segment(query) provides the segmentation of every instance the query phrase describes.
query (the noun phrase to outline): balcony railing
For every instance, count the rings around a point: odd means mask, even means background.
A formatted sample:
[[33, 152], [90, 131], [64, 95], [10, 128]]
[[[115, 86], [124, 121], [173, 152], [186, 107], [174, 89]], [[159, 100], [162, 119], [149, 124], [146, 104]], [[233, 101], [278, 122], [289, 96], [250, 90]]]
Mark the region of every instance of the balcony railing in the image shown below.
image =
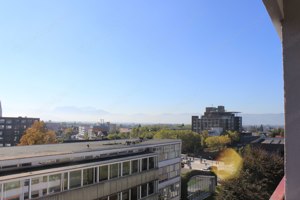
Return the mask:
[[284, 200], [285, 190], [285, 176], [284, 176], [275, 190], [270, 199], [271, 200]]

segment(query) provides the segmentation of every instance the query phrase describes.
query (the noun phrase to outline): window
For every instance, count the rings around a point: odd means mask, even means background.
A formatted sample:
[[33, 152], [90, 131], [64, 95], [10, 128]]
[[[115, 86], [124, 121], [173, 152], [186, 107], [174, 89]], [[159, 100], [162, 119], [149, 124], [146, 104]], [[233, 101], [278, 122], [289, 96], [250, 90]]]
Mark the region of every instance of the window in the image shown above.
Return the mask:
[[138, 162], [139, 164], [138, 160], [133, 160], [132, 162], [131, 160], [132, 167], [131, 165], [132, 169], [131, 171], [132, 173], [132, 174], [140, 172], [139, 171], [139, 166]]
[[109, 196], [109, 200], [118, 200], [118, 194], [114, 194], [114, 195]]
[[138, 190], [137, 192], [137, 187], [133, 188], [131, 190], [131, 200], [137, 200], [138, 198], [137, 194]]
[[122, 200], [129, 200], [129, 190], [125, 190], [127, 191], [123, 191], [122, 194]]
[[14, 182], [5, 183], [4, 185], [4, 189], [3, 193], [4, 199], [19, 199], [20, 197], [21, 192], [20, 181], [12, 181]]
[[48, 176], [43, 176], [43, 184], [41, 185], [45, 185], [44, 186], [42, 193], [43, 191], [43, 195], [45, 195], [49, 192], [47, 192], [47, 188]]
[[148, 158], [143, 158], [142, 161], [142, 171], [146, 171], [148, 168]]
[[119, 165], [118, 163], [114, 164], [111, 164], [110, 167], [110, 179], [112, 179], [118, 177]]
[[125, 176], [130, 174], [130, 161], [126, 162], [123, 162], [123, 171], [122, 176]]
[[147, 184], [143, 184], [142, 186], [141, 184], [141, 198], [142, 198], [147, 196]]
[[70, 188], [73, 189], [71, 188], [76, 188], [81, 186], [81, 170], [76, 171], [70, 172]]
[[49, 178], [48, 185], [50, 195], [52, 193], [60, 192], [61, 190], [61, 174], [57, 174], [53, 175], [49, 175]]
[[4, 129], [4, 125], [0, 125], [0, 129]]
[[63, 184], [64, 186], [63, 185], [64, 190], [68, 190], [68, 173], [64, 173], [64, 179]]
[[84, 169], [83, 172], [83, 185], [86, 185], [93, 184], [94, 170], [94, 168], [90, 168], [88, 169]]
[[109, 180], [108, 179], [108, 165], [104, 166], [100, 166], [99, 169], [99, 181]]
[[153, 169], [155, 166], [154, 157], [150, 157], [149, 160], [149, 169]]
[[154, 182], [150, 182], [148, 185], [148, 195], [150, 195], [154, 193]]

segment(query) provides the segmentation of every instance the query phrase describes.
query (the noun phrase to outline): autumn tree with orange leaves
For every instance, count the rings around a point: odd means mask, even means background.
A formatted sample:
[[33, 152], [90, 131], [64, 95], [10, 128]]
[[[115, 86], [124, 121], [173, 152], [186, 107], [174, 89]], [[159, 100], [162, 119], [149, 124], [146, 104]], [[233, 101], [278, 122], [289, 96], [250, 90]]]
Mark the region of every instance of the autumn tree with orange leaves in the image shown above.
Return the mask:
[[20, 140], [20, 141], [19, 145], [29, 145], [46, 144], [50, 144], [57, 143], [56, 136], [55, 132], [47, 129], [45, 124], [43, 121], [39, 122], [40, 121], [35, 121], [33, 125], [25, 131], [25, 132]]

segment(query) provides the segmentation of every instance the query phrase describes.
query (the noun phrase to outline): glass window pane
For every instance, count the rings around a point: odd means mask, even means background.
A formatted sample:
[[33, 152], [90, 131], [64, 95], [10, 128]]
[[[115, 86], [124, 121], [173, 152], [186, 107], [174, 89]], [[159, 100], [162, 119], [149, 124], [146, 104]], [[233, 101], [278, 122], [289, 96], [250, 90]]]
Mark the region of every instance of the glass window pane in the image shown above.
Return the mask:
[[133, 188], [131, 190], [131, 200], [137, 200], [137, 187]]
[[4, 199], [16, 199], [16, 200], [20, 199], [21, 189], [20, 185], [20, 181], [16, 181], [12, 182], [6, 183], [4, 185], [4, 189], [3, 193]]
[[131, 160], [132, 166], [132, 174], [140, 172], [139, 171], [139, 166], [138, 162], [139, 164], [138, 160], [133, 160], [132, 162]]
[[57, 174], [53, 175], [49, 175], [49, 179], [48, 183], [49, 193], [52, 194], [50, 193], [60, 192], [61, 190], [61, 174]]
[[155, 167], [154, 158], [155, 157], [150, 157], [149, 160], [149, 169], [153, 169]]
[[108, 165], [104, 166], [100, 166], [99, 169], [99, 174], [100, 172], [99, 177], [99, 181], [109, 180], [108, 179]]
[[122, 200], [129, 200], [129, 190], [125, 191], [123, 191], [122, 194]]
[[111, 164], [110, 167], [110, 179], [112, 179], [118, 177], [118, 169], [119, 171], [118, 165], [120, 164], [117, 163], [115, 164]]
[[114, 195], [109, 196], [109, 200], [118, 200], [118, 194], [114, 194]]
[[76, 188], [81, 186], [81, 170], [76, 171], [70, 172], [70, 188], [73, 189], [71, 188]]
[[63, 181], [64, 186], [64, 190], [68, 190], [68, 173], [64, 173], [64, 183]]
[[142, 161], [142, 171], [146, 171], [148, 168], [148, 158], [143, 158]]
[[89, 168], [91, 169], [84, 169], [83, 172], [83, 185], [86, 185], [93, 184], [94, 170], [94, 168]]
[[141, 184], [141, 198], [142, 198], [147, 196], [147, 184], [143, 184], [142, 186]]
[[125, 176], [130, 174], [130, 161], [126, 162], [123, 162], [123, 172], [122, 176]]
[[154, 192], [154, 182], [149, 182], [148, 187], [148, 195], [155, 193]]

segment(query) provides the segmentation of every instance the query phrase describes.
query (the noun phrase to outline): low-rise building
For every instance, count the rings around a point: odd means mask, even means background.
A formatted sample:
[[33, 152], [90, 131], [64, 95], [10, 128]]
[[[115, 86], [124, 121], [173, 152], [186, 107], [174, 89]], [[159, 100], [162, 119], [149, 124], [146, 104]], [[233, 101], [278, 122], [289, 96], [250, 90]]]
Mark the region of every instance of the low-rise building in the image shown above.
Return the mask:
[[70, 200], [126, 200], [149, 199], [180, 200], [180, 194], [181, 178], [180, 180], [181, 140], [150, 140], [144, 141], [136, 140], [119, 140], [117, 141], [104, 141], [61, 144], [22, 146], [4, 148], [0, 152], [0, 200], [6, 200], [10, 199], [21, 200], [25, 199]]

